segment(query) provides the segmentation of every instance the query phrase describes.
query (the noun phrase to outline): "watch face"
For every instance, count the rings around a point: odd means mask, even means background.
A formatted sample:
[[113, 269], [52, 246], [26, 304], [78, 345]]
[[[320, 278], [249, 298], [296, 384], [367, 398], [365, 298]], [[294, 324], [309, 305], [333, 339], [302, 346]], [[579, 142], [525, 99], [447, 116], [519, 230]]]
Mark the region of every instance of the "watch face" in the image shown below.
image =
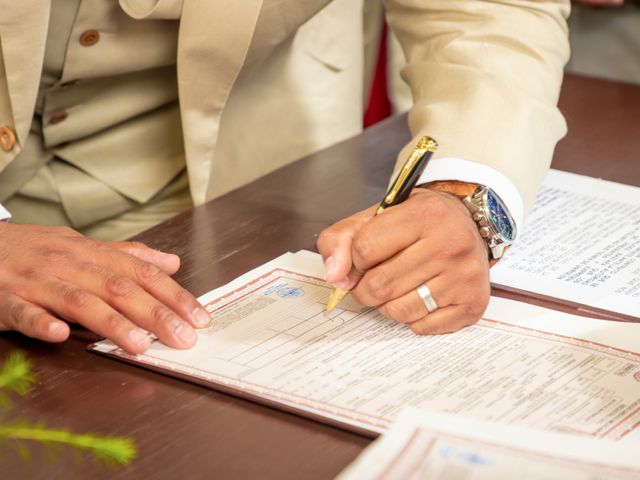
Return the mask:
[[488, 190], [487, 195], [487, 216], [493, 228], [505, 241], [512, 242], [515, 238], [516, 231], [514, 223], [506, 207], [498, 195], [491, 190]]

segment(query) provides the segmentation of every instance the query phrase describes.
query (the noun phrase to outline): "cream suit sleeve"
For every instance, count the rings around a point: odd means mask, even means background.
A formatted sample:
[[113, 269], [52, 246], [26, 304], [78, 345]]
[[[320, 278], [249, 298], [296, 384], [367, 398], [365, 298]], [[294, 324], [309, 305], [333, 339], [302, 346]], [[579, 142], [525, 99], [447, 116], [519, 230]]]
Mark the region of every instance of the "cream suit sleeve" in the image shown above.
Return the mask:
[[183, 0], [119, 0], [121, 8], [130, 16], [137, 19], [164, 19], [164, 20], [180, 18], [183, 2]]
[[[532, 206], [536, 191], [550, 163], [555, 144], [567, 132], [564, 120], [556, 106], [565, 64], [569, 55], [566, 21], [570, 8], [569, 0], [385, 0], [389, 24], [402, 44], [407, 60], [402, 75], [411, 87], [415, 105], [408, 116], [412, 135], [430, 134], [440, 142], [439, 159], [455, 158], [469, 161], [467, 175], [473, 170], [470, 162], [477, 162], [498, 171], [514, 184], [522, 197], [526, 211]], [[402, 151], [398, 159], [405, 158], [413, 142]]]

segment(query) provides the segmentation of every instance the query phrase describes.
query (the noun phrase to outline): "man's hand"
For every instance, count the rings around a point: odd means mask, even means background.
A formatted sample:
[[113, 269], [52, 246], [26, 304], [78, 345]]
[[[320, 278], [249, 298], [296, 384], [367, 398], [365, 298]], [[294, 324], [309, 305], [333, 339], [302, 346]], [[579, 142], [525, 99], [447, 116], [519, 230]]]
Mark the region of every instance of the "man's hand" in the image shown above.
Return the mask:
[[66, 227], [49, 227], [30, 225], [16, 225], [0, 222], [0, 330], [17, 330], [28, 336], [51, 342], [62, 342], [69, 336], [69, 325], [60, 319], [80, 324], [93, 331], [110, 339], [130, 353], [142, 353], [149, 347], [151, 340], [148, 332], [154, 333], [163, 343], [176, 348], [187, 348], [195, 345], [196, 337], [193, 327], [204, 327], [211, 321], [208, 314], [195, 298], [169, 277], [179, 269], [179, 260], [177, 256], [160, 252], [138, 243], [126, 242], [103, 242], [91, 240]]
[[[350, 290], [355, 299], [364, 305], [377, 307], [382, 314], [389, 318], [407, 324], [417, 334], [437, 334], [455, 331], [480, 319], [488, 304], [490, 289], [487, 245], [480, 236], [471, 215], [458, 198], [448, 194], [417, 188], [406, 202], [390, 208], [374, 217], [377, 205], [338, 222], [320, 234], [317, 245], [325, 262], [326, 280], [342, 290]], [[416, 290], [422, 283], [427, 285], [438, 305], [438, 309], [429, 314]]]

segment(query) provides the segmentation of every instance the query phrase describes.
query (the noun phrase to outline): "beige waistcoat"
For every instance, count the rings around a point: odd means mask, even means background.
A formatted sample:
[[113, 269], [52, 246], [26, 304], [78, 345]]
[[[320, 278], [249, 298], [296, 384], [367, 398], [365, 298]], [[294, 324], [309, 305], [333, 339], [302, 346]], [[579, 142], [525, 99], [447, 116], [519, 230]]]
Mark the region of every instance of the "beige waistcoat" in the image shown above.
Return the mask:
[[[66, 220], [79, 229], [122, 213], [147, 202], [165, 187], [185, 166], [177, 98], [176, 59], [178, 22], [172, 21], [162, 22], [162, 28], [142, 28], [113, 1], [52, 0], [42, 76], [35, 108], [36, 114], [19, 160], [7, 167], [0, 175], [0, 203], [10, 198], [8, 208], [19, 205], [17, 221], [29, 221], [32, 217], [41, 222], [54, 223]], [[137, 40], [128, 46], [128, 56], [110, 50], [108, 37], [88, 47], [81, 44], [82, 33], [91, 29], [106, 30], [105, 19], [117, 24], [118, 31], [137, 31]], [[26, 214], [21, 209], [40, 210]], [[38, 201], [48, 202], [46, 210]], [[63, 208], [52, 208], [57, 201]], [[60, 81], [73, 75], [74, 80]], [[57, 218], [64, 212], [66, 219]]]

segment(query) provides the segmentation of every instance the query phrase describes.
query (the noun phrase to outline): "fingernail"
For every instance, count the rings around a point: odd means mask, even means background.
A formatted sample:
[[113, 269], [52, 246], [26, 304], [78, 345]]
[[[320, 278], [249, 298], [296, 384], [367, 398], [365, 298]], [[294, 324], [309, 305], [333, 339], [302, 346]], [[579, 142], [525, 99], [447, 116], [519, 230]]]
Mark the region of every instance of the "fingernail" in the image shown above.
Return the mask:
[[337, 288], [341, 290], [349, 290], [349, 289], [351, 282], [349, 279], [350, 278], [346, 278], [342, 280], [333, 284], [335, 288]]
[[203, 328], [208, 327], [211, 322], [211, 318], [208, 312], [199, 307], [198, 307], [192, 312], [191, 317], [193, 321], [198, 327]]
[[180, 257], [174, 254], [162, 252], [165, 258], [164, 261], [179, 265], [180, 263]]
[[176, 321], [174, 325], [174, 333], [176, 337], [181, 343], [186, 344], [191, 344], [195, 341], [196, 337], [196, 333], [191, 327], [180, 321]]
[[62, 331], [63, 326], [61, 323], [57, 322], [52, 322], [51, 324], [50, 322], [48, 329], [50, 334], [56, 335]]
[[325, 278], [328, 282], [330, 278], [334, 276], [335, 264], [335, 260], [333, 256], [328, 256], [330, 257], [327, 257], [324, 263], [325, 269]]
[[168, 261], [179, 262], [181, 258], [177, 255], [159, 250], [155, 249], [153, 249], [154, 252], [159, 255], [163, 257], [164, 257], [164, 261]]
[[144, 330], [140, 329], [134, 329], [130, 330], [128, 335], [130, 339], [134, 344], [139, 345], [144, 345], [149, 344], [151, 339], [148, 332]]

